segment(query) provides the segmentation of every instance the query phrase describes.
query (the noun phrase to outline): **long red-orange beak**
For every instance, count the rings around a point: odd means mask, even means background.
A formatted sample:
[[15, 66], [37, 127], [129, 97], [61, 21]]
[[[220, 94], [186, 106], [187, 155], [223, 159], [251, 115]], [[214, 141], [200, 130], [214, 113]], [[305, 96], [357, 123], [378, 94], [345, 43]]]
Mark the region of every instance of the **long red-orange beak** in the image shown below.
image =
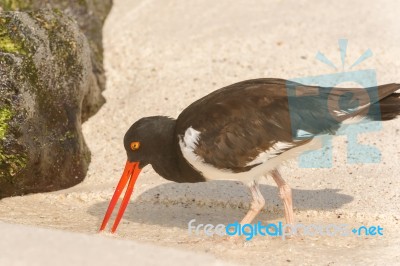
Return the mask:
[[115, 232], [122, 217], [127, 206], [134, 188], [135, 183], [138, 177], [141, 170], [138, 162], [133, 162], [127, 161], [124, 171], [111, 200], [101, 226], [100, 231], [104, 230], [119, 198], [129, 179], [129, 183], [127, 188], [116, 218], [112, 227], [111, 232], [113, 233]]

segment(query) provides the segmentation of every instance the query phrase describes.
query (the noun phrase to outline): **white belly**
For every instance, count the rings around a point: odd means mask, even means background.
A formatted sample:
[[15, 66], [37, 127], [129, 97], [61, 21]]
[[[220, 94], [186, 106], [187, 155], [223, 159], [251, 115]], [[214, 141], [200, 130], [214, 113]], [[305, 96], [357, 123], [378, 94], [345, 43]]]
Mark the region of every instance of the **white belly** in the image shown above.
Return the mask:
[[322, 143], [320, 138], [315, 138], [306, 144], [291, 149], [265, 161], [246, 172], [235, 173], [228, 169], [219, 169], [203, 161], [201, 157], [197, 156], [193, 151], [194, 147], [193, 143], [184, 143], [185, 139], [179, 143], [184, 158], [195, 168], [202, 173], [205, 178], [211, 180], [233, 180], [240, 181], [247, 184], [254, 180], [258, 181], [263, 176], [280, 165], [284, 161], [295, 158], [303, 152], [311, 150], [322, 148]]

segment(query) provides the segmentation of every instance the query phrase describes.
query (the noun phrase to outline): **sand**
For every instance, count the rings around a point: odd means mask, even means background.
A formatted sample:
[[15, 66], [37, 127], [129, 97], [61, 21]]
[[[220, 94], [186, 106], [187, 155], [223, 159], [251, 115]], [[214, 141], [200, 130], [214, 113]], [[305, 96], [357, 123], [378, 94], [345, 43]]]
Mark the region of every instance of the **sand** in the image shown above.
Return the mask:
[[[1, 253], [0, 260], [0, 265], [28, 265], [32, 266], [55, 265], [96, 265], [100, 266], [119, 265], [160, 265], [160, 261], [165, 265], [175, 265], [177, 261], [184, 261], [191, 260], [194, 265], [230, 265], [230, 264], [217, 260], [213, 256], [178, 250], [171, 248], [158, 247], [133, 241], [129, 241], [106, 238], [100, 236], [83, 234], [62, 231], [58, 230], [38, 228], [27, 226], [6, 224], [0, 221], [0, 231], [2, 236], [2, 240], [0, 244]], [[152, 256], [152, 254], [157, 254], [157, 256]]]
[[[2, 235], [9, 245], [2, 243], [2, 249], [7, 248], [5, 259], [17, 265], [28, 265], [26, 258], [41, 257], [43, 253], [41, 244], [33, 253], [28, 254], [19, 248], [21, 244], [35, 246], [42, 236], [52, 238], [60, 234], [67, 252], [85, 256], [85, 249], [73, 248], [73, 241], [83, 245], [99, 244], [99, 255], [115, 252], [121, 240], [125, 241], [116, 258], [131, 256], [133, 262], [140, 257], [149, 263], [165, 265], [172, 261], [157, 255], [165, 247], [197, 253], [188, 259], [182, 259], [184, 255], [177, 255], [173, 265], [185, 265], [189, 262], [203, 264], [227, 262], [248, 265], [358, 265], [399, 264], [400, 254], [399, 226], [400, 212], [400, 181], [398, 176], [400, 165], [399, 119], [384, 123], [382, 130], [360, 134], [359, 143], [373, 145], [381, 151], [381, 162], [377, 164], [347, 164], [346, 136], [336, 137], [333, 142], [333, 167], [325, 169], [300, 168], [294, 160], [281, 167], [282, 175], [293, 189], [295, 213], [298, 223], [346, 223], [352, 225], [379, 225], [384, 227], [384, 236], [341, 237], [303, 236], [288, 240], [268, 237], [255, 237], [252, 241], [233, 243], [221, 237], [194, 236], [188, 234], [187, 226], [190, 219], [196, 219], [196, 223], [228, 223], [242, 218], [249, 207], [251, 196], [245, 185], [229, 181], [220, 181], [198, 184], [178, 184], [162, 179], [149, 166], [144, 169], [138, 181], [131, 202], [116, 234], [96, 234], [126, 159], [122, 141], [124, 133], [134, 121], [144, 116], [165, 115], [175, 117], [189, 104], [200, 97], [223, 86], [246, 79], [264, 77], [293, 78], [342, 72], [338, 38], [348, 38], [346, 67], [352, 63], [369, 48], [374, 55], [352, 70], [375, 69], [378, 84], [400, 82], [400, 25], [398, 21], [400, 1], [333, 1], [328, 5], [320, 1], [175, 1], [151, 1], [115, 0], [115, 4], [104, 28], [105, 64], [108, 79], [105, 94], [107, 102], [99, 112], [83, 125], [84, 134], [93, 157], [85, 182], [67, 190], [4, 199], [0, 201], [0, 220], [6, 223], [34, 226], [29, 228], [2, 224]], [[275, 184], [266, 178], [261, 187], [267, 206], [257, 219], [266, 222], [284, 221], [282, 207]], [[318, 50], [340, 68], [335, 70], [315, 59]], [[21, 238], [20, 230], [38, 237]], [[53, 253], [62, 262], [66, 257]]]

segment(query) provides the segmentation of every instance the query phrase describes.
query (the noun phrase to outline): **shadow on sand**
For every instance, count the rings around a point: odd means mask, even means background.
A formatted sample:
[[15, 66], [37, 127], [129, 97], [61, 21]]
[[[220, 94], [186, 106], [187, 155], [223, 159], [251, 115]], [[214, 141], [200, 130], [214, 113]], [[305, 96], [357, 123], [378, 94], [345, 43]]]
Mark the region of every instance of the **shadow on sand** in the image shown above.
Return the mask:
[[[196, 224], [202, 223], [225, 224], [242, 219], [250, 206], [251, 198], [250, 193], [248, 188], [240, 183], [232, 181], [214, 181], [194, 184], [188, 184], [166, 183], [145, 191], [129, 204], [124, 215], [125, 221], [167, 227], [177, 227], [187, 229], [188, 223], [191, 219], [196, 219]], [[308, 210], [334, 210], [353, 200], [351, 196], [339, 193], [340, 189], [307, 190], [299, 189], [292, 189], [294, 205], [295, 211]], [[279, 197], [277, 187], [268, 185], [260, 185], [260, 189], [266, 201], [266, 205], [263, 212], [259, 215], [258, 219], [264, 222], [268, 220], [284, 220], [283, 211], [283, 206]], [[93, 205], [89, 208], [88, 213], [98, 218], [100, 223], [110, 202], [104, 201]], [[120, 206], [116, 206], [113, 216], [110, 221], [112, 221]]]

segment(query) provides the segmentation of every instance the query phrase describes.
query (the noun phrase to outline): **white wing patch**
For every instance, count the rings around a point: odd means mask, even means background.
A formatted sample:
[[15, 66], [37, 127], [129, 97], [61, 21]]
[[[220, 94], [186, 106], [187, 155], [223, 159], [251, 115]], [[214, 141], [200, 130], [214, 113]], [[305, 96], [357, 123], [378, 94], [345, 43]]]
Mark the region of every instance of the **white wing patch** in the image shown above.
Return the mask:
[[310, 138], [314, 136], [313, 134], [307, 131], [300, 129], [298, 129], [296, 133], [296, 137], [299, 138]]
[[267, 162], [270, 159], [277, 156], [277, 155], [290, 148], [294, 146], [294, 144], [293, 143], [283, 142], [277, 142], [268, 150], [261, 153], [253, 160], [252, 161], [247, 163], [246, 166], [249, 166], [257, 164], [263, 164]]
[[185, 134], [183, 138], [183, 143], [185, 147], [189, 149], [193, 152], [197, 145], [200, 137], [200, 132], [196, 130], [191, 127], [189, 127], [185, 132]]
[[361, 106], [359, 106], [355, 108], [349, 108], [346, 110], [333, 110], [334, 113], [339, 117], [350, 114], [354, 112], [358, 111], [365, 108], [366, 107], [370, 105], [370, 103], [366, 103], [368, 104], [365, 104]]

